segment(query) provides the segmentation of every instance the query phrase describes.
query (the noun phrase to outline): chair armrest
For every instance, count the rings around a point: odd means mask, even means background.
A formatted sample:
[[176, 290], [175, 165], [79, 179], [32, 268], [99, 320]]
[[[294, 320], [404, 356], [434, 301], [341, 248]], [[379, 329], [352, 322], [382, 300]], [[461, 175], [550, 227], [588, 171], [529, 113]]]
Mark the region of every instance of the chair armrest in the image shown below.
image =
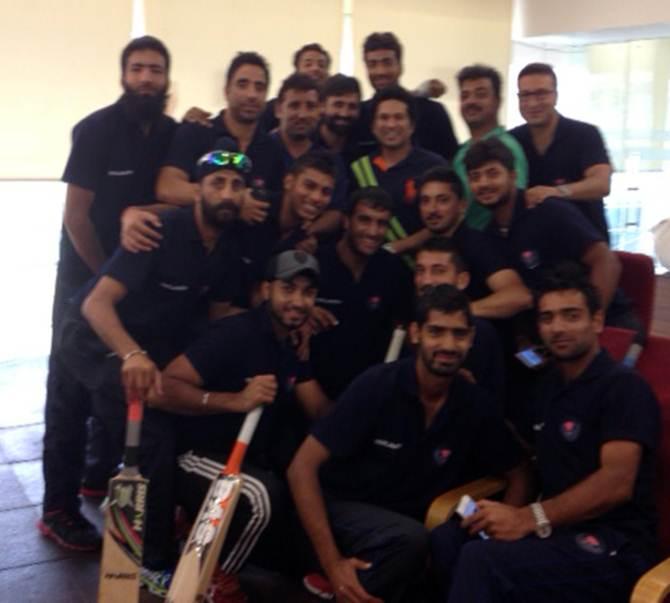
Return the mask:
[[504, 490], [506, 486], [506, 480], [500, 478], [486, 477], [468, 483], [462, 486], [448, 491], [434, 499], [429, 508], [424, 523], [427, 529], [431, 530], [449, 519], [454, 512], [462, 496], [468, 494], [475, 500], [494, 495]]
[[662, 603], [670, 593], [670, 558], [667, 558], [647, 572], [640, 578], [636, 584], [630, 600], [631, 603]]

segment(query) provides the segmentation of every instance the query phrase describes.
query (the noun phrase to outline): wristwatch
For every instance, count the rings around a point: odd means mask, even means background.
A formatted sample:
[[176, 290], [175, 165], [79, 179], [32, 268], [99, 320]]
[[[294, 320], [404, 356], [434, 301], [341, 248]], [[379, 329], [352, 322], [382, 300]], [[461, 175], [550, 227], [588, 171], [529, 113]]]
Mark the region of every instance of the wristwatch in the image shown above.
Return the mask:
[[565, 198], [569, 198], [571, 194], [571, 190], [568, 184], [560, 184], [555, 187], [557, 190], [560, 196]]
[[542, 506], [540, 503], [533, 503], [529, 506], [536, 522], [535, 532], [538, 537], [542, 539], [548, 538], [552, 533], [552, 526], [546, 515]]

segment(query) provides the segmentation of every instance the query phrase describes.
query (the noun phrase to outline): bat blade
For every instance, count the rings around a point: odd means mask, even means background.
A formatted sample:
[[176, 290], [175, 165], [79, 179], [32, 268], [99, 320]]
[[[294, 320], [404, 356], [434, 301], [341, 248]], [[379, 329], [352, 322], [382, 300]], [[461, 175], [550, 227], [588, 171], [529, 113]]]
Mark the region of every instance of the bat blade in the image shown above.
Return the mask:
[[98, 594], [98, 603], [138, 603], [145, 523], [146, 501], [148, 486], [148, 480], [142, 477], [138, 468], [140, 434], [143, 411], [142, 402], [137, 399], [128, 400], [124, 465], [120, 474], [109, 481], [108, 502], [105, 512], [105, 525]]
[[239, 497], [243, 479], [237, 475], [226, 475], [220, 474], [212, 483], [189, 536], [172, 580], [167, 599], [167, 603], [191, 603], [202, 601], [219, 558]]
[[221, 472], [213, 481], [203, 502], [179, 561], [166, 599], [167, 603], [192, 603], [202, 601], [218, 561], [239, 498], [242, 485], [241, 467], [247, 448], [262, 414], [263, 408], [259, 406], [247, 414], [227, 463]]
[[134, 476], [127, 476], [122, 474], [110, 480], [109, 488], [108, 503], [105, 513], [105, 527], [98, 596], [98, 603], [137, 603], [139, 599], [140, 572], [142, 560], [146, 494], [148, 487], [148, 481], [138, 474]]

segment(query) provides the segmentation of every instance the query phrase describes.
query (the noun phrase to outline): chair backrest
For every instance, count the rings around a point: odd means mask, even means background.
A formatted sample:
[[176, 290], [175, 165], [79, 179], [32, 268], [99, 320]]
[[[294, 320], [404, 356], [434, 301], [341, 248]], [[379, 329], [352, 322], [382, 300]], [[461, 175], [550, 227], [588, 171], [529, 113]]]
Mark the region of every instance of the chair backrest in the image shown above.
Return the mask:
[[657, 509], [659, 516], [659, 541], [663, 557], [670, 556], [670, 407], [670, 338], [657, 336], [650, 336], [637, 363], [636, 368], [652, 387], [659, 401], [661, 412], [661, 441], [658, 452], [658, 462], [655, 488]]
[[622, 269], [619, 286], [631, 301], [635, 313], [641, 322], [645, 333], [649, 336], [653, 312], [656, 280], [655, 276], [653, 259], [647, 255], [622, 251], [615, 252], [621, 263]]
[[605, 326], [599, 338], [600, 345], [605, 349], [614, 360], [619, 362], [623, 360], [635, 338], [636, 332], [632, 330], [624, 328]]

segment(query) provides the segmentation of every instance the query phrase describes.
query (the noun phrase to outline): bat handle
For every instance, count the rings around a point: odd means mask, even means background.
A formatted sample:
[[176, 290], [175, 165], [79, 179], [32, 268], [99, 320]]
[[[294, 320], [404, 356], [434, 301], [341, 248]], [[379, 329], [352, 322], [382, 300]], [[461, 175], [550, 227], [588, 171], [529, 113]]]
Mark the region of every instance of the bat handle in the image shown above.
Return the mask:
[[138, 398], [132, 398], [127, 401], [127, 413], [126, 436], [124, 456], [124, 467], [136, 467], [139, 463], [139, 449], [141, 430], [143, 415], [143, 406], [142, 401]]
[[387, 353], [385, 358], [385, 362], [392, 362], [398, 359], [406, 334], [406, 330], [402, 327], [396, 327], [393, 332], [392, 336]]
[[252, 438], [263, 411], [263, 405], [261, 405], [248, 412], [246, 416], [224, 471], [225, 475], [236, 474], [240, 472], [242, 462], [246, 452], [248, 445]]

